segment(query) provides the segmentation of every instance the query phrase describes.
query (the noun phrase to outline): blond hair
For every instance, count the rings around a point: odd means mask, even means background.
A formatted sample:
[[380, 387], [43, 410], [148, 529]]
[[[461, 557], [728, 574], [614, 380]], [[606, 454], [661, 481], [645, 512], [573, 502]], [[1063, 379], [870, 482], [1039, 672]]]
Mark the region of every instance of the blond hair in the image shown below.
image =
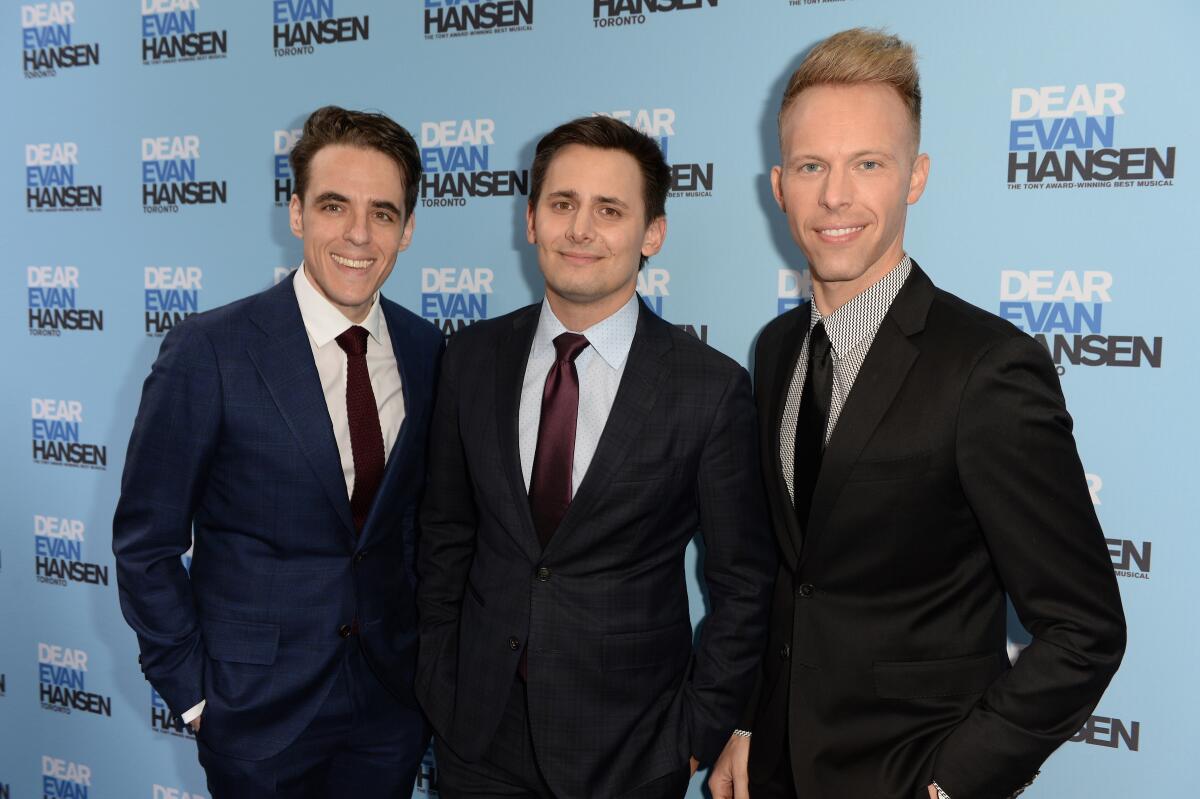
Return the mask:
[[914, 48], [901, 39], [880, 29], [859, 28], [837, 32], [814, 46], [790, 78], [782, 99], [778, 119], [781, 127], [784, 113], [804, 90], [819, 85], [849, 85], [869, 83], [882, 83], [895, 89], [908, 110], [914, 133], [914, 147], [920, 141], [921, 92]]

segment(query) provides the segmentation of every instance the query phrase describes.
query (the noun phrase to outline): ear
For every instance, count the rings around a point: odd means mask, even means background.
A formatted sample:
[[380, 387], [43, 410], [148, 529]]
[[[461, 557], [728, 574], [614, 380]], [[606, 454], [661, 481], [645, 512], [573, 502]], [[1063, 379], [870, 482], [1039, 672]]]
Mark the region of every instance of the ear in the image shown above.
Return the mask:
[[645, 231], [641, 248], [641, 254], [647, 258], [657, 254], [661, 249], [665, 241], [667, 221], [665, 216], [659, 216], [650, 222]]
[[402, 252], [410, 246], [415, 226], [415, 215], [410, 213], [406, 222], [402, 236], [396, 252]]
[[526, 209], [526, 232], [528, 244], [537, 244], [534, 224], [535, 218], [534, 208], [532, 203], [528, 203]]
[[297, 194], [293, 194], [289, 202], [289, 222], [291, 231], [296, 238], [303, 239], [303, 223], [302, 219], [303, 207], [301, 200]]
[[775, 200], [780, 209], [786, 213], [785, 201], [782, 192], [782, 167], [777, 165], [771, 169], [770, 177], [772, 192]]
[[928, 154], [922, 153], [915, 159], [910, 177], [910, 183], [906, 201], [910, 205], [915, 204], [922, 195], [926, 185], [930, 168], [930, 159]]

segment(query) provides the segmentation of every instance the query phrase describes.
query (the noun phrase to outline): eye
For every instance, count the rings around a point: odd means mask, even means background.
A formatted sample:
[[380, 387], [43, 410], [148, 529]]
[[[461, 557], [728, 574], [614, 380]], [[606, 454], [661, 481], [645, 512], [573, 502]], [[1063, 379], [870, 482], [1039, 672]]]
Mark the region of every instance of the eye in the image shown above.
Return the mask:
[[607, 206], [604, 206], [598, 209], [598, 213], [602, 216], [612, 219], [620, 218], [621, 214], [620, 210], [616, 208]]
[[381, 220], [379, 221], [389, 222], [393, 221], [393, 216], [390, 212], [383, 210], [378, 210], [375, 214], [376, 219]]
[[551, 209], [557, 211], [566, 211], [571, 209], [571, 203], [565, 200], [555, 200], [550, 203]]
[[869, 160], [865, 160], [860, 165], [864, 170], [868, 171], [872, 171], [877, 169], [882, 166], [879, 161]]
[[334, 213], [341, 211], [342, 207], [340, 203], [331, 202], [327, 202], [321, 206], [321, 210], [329, 212]]
[[822, 165], [814, 162], [808, 162], [800, 165], [798, 169], [801, 173], [810, 174], [816, 174], [822, 170]]

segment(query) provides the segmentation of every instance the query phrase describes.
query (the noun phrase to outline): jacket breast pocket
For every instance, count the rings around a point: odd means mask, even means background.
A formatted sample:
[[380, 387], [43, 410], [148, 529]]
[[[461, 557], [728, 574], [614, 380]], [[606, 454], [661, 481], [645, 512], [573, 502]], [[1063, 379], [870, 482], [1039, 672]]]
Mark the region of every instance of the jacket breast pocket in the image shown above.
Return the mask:
[[604, 671], [610, 671], [645, 668], [676, 660], [686, 660], [691, 655], [691, 627], [689, 622], [681, 622], [664, 628], [643, 632], [605, 635], [602, 642], [602, 663]]
[[683, 472], [686, 461], [684, 458], [668, 458], [659, 460], [651, 461], [640, 459], [624, 463], [611, 480], [613, 484], [630, 484], [651, 483], [666, 480], [677, 480]]
[[989, 654], [936, 660], [880, 662], [872, 664], [876, 695], [882, 698], [897, 699], [914, 699], [982, 693], [1008, 666], [1002, 655]]
[[214, 619], [203, 619], [202, 626], [206, 651], [212, 659], [228, 662], [263, 665], [272, 665], [276, 659], [280, 633], [279, 625], [263, 623]]
[[924, 451], [897, 457], [874, 459], [861, 459], [855, 463], [847, 479], [852, 482], [872, 482], [908, 480], [922, 475], [929, 471], [932, 460], [931, 452]]

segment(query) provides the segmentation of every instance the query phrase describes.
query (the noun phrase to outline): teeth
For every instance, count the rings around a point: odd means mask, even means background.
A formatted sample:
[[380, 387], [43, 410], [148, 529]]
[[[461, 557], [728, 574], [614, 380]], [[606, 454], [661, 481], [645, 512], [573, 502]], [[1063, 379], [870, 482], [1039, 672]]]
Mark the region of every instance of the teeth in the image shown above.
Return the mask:
[[372, 263], [372, 259], [362, 260], [355, 260], [349, 259], [336, 255], [331, 255], [331, 258], [337, 263], [344, 266], [357, 269], [365, 269]]
[[858, 227], [831, 229], [825, 229], [820, 231], [820, 234], [831, 237], [842, 237], [862, 230], [864, 226], [856, 226]]

